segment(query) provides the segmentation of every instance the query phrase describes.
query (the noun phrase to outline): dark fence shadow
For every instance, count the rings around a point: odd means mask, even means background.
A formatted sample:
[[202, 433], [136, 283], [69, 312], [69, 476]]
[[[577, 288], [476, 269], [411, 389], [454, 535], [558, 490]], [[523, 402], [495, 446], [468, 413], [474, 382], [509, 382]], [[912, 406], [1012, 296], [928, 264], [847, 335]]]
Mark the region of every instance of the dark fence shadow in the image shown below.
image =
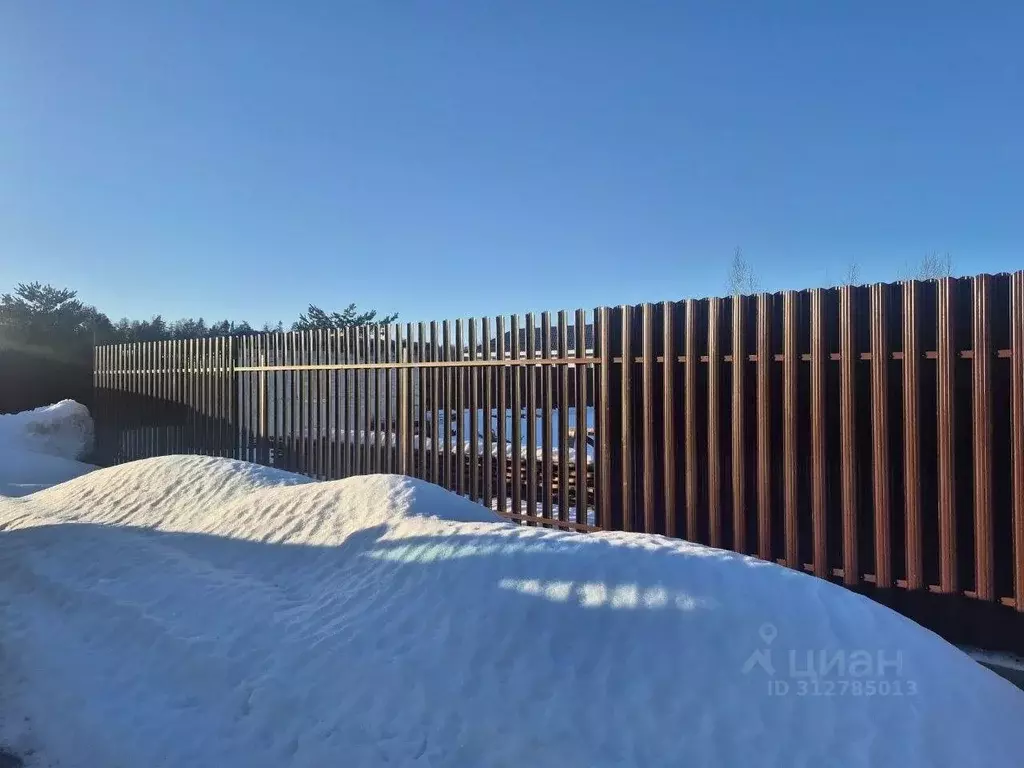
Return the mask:
[[96, 391], [94, 418], [97, 439], [92, 462], [102, 465], [111, 465], [156, 456], [174, 454], [198, 454], [231, 457], [241, 455], [242, 447], [252, 441], [248, 430], [240, 428], [235, 419], [211, 404], [200, 407], [150, 395], [101, 388]]
[[855, 590], [926, 627], [955, 645], [1024, 655], [1024, 614], [997, 602], [989, 602], [957, 594], [945, 594], [925, 590], [881, 589], [867, 585]]
[[31, 347], [18, 348], [0, 347], [0, 413], [15, 413], [51, 404], [64, 399], [73, 399], [92, 409], [94, 402], [92, 362], [88, 357], [80, 359], [43, 348]]

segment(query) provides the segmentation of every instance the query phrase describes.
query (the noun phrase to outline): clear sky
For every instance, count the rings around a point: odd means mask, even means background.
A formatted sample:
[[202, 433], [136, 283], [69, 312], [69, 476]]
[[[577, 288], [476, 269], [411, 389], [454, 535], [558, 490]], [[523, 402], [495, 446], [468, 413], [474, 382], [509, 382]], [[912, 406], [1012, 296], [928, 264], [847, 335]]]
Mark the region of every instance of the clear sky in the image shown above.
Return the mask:
[[958, 273], [1024, 268], [1024, 1], [681, 2], [332, 0], [215, 2], [204, 0], [0, 1], [0, 291], [33, 279], [70, 287], [113, 317], [184, 316], [291, 321], [310, 301], [333, 309], [353, 301], [413, 320], [625, 303], [722, 292], [732, 251], [740, 245], [768, 290], [835, 282], [853, 261], [866, 281], [895, 279], [904, 265], [934, 251], [951, 253]]

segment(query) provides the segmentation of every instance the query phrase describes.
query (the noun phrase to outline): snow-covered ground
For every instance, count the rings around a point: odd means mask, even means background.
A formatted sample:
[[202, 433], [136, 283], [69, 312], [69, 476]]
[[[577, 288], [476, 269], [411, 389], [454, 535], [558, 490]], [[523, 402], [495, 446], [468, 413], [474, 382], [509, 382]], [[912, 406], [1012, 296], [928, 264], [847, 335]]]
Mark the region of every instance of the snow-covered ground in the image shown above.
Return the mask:
[[0, 496], [20, 496], [81, 475], [96, 468], [77, 460], [87, 456], [92, 449], [93, 425], [87, 409], [77, 402], [66, 400], [56, 404], [17, 414], [0, 414]]
[[488, 510], [420, 481], [380, 475], [324, 483], [235, 460], [174, 455], [103, 469], [21, 498], [0, 498], [0, 743], [36, 765], [66, 768], [180, 766], [231, 768], [413, 765], [418, 766], [1017, 766], [1024, 751], [1024, 694], [930, 632], [861, 596], [809, 576], [742, 556], [654, 536], [609, 533], [580, 535], [503, 523]]

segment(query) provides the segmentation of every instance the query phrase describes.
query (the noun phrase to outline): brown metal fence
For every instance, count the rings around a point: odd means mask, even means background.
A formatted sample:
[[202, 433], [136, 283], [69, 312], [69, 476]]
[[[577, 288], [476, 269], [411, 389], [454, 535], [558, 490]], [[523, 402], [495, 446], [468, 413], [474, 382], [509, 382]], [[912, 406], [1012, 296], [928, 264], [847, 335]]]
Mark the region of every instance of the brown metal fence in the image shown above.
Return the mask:
[[759, 556], [868, 593], [955, 640], [1022, 651], [1024, 607], [1024, 272], [1008, 275], [811, 290], [558, 313], [465, 320], [107, 346], [95, 349], [98, 449], [110, 464], [167, 453], [200, 453], [252, 460], [325, 479], [372, 472], [399, 472], [438, 483], [528, 525], [643, 531], [676, 536]]

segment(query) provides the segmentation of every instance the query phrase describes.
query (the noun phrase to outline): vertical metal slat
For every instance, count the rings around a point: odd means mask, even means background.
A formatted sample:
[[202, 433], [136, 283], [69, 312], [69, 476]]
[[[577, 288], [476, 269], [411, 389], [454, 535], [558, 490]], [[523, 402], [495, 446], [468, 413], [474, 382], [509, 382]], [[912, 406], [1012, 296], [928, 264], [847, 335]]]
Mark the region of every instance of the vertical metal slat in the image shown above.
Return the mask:
[[523, 445], [522, 441], [521, 372], [520, 359], [519, 324], [518, 314], [510, 317], [510, 335], [511, 355], [513, 363], [509, 370], [510, 378], [510, 404], [512, 433], [511, 460], [511, 493], [512, 513], [522, 514], [522, 475], [521, 458]]
[[758, 556], [765, 560], [773, 561], [772, 522], [772, 454], [773, 448], [771, 422], [771, 371], [774, 363], [771, 338], [772, 298], [769, 294], [763, 293], [757, 296], [756, 341], [756, 447], [757, 511], [758, 523]]
[[622, 348], [621, 353], [621, 435], [622, 475], [620, 480], [622, 489], [622, 530], [627, 531], [636, 531], [634, 498], [636, 490], [634, 482], [633, 393], [632, 382], [633, 378], [634, 356], [633, 349], [634, 321], [633, 308], [627, 304], [620, 307]]
[[595, 424], [595, 444], [598, 452], [595, 458], [596, 487], [595, 502], [595, 517], [598, 527], [610, 529], [612, 485], [612, 450], [610, 430], [610, 424], [612, 416], [609, 394], [612, 372], [614, 351], [611, 344], [611, 310], [607, 307], [595, 308], [595, 340], [599, 346], [598, 353], [600, 360], [596, 374], [595, 411], [597, 418]]
[[857, 409], [855, 372], [859, 352], [855, 335], [855, 287], [847, 285], [840, 288], [840, 441], [842, 536], [844, 583], [851, 586], [859, 583], [858, 532], [858, 511], [856, 425]]
[[[574, 462], [570, 461], [569, 440], [569, 369], [567, 364], [562, 363], [557, 366], [558, 388], [558, 456], [559, 520], [566, 521], [570, 520], [570, 467], [574, 465], [576, 473], [580, 473], [579, 455]], [[558, 311], [558, 331], [557, 356], [564, 361], [568, 356], [568, 321], [566, 311]]]
[[794, 291], [786, 291], [783, 296], [783, 479], [785, 558], [787, 567], [803, 570], [799, 552], [798, 445], [798, 416], [799, 398], [798, 377], [799, 355], [797, 343], [797, 312], [798, 294]]
[[[577, 362], [575, 370], [576, 376], [576, 403], [574, 424], [576, 429], [576, 512], [575, 521], [580, 524], [588, 524], [589, 518], [588, 477], [590, 470], [588, 443], [588, 391], [587, 382], [589, 366]], [[575, 355], [578, 360], [587, 357], [586, 332], [586, 316], [584, 310], [578, 309], [575, 314], [575, 332], [576, 336]]]
[[748, 299], [744, 296], [737, 294], [732, 297], [732, 370], [731, 415], [731, 466], [733, 550], [743, 553], [748, 552], [747, 533], [746, 479], [745, 398], [745, 375], [747, 359], [745, 329], [745, 312]]
[[[526, 379], [526, 454], [525, 458], [526, 470], [526, 514], [533, 516], [537, 515], [537, 446], [536, 423], [536, 382], [537, 376], [535, 364], [528, 363], [524, 370]], [[532, 313], [528, 313], [525, 319], [526, 341], [526, 358], [529, 362], [535, 359], [536, 342], [534, 317]]]
[[[443, 414], [443, 418], [439, 417], [434, 425], [434, 438], [438, 443], [441, 451], [443, 486], [454, 491], [453, 460], [450, 441], [451, 435], [451, 420], [453, 395], [452, 388], [453, 372], [451, 366], [445, 366], [442, 370], [442, 401], [440, 410]], [[440, 360], [451, 363], [450, 325], [449, 321], [444, 320], [441, 327], [441, 341]]]
[[889, 358], [887, 285], [874, 283], [871, 287], [871, 376], [872, 398], [872, 459], [874, 526], [875, 584], [879, 589], [892, 587], [891, 564], [890, 503], [891, 496], [888, 433], [888, 364]]
[[[437, 390], [435, 386], [428, 385], [428, 379], [434, 379], [429, 384], [436, 384], [435, 369], [419, 367], [417, 371], [418, 379], [417, 428], [417, 466], [415, 475], [436, 484], [442, 483], [439, 465], [440, 448], [438, 442], [437, 428], [439, 420], [436, 398]], [[427, 360], [428, 339], [425, 324], [421, 321], [417, 327], [417, 347], [414, 359], [421, 363]], [[437, 323], [432, 322], [429, 342], [432, 352], [428, 359], [435, 359], [437, 347]], [[430, 416], [429, 423], [435, 428], [428, 436], [428, 412]], [[432, 459], [428, 465], [428, 441]]]
[[553, 398], [552, 377], [552, 367], [548, 362], [551, 357], [551, 318], [549, 312], [543, 312], [541, 316], [542, 358], [545, 362], [540, 368], [542, 391], [541, 397], [542, 429], [542, 516], [547, 519], [553, 519], [553, 458], [552, 454], [553, 440], [553, 419], [552, 402]]
[[810, 291], [810, 334], [811, 466], [811, 499], [813, 558], [813, 573], [820, 578], [827, 578], [830, 574], [828, 555], [826, 460], [825, 364], [828, 353], [825, 336], [824, 313], [824, 291], [819, 288]]
[[466, 495], [465, 408], [466, 382], [464, 361], [465, 339], [462, 320], [457, 318], [454, 323], [454, 342], [452, 352], [452, 359], [457, 362], [453, 373], [455, 378], [454, 393], [455, 428], [456, 442], [455, 451], [456, 459], [455, 492], [461, 495]]
[[375, 394], [375, 389], [373, 385], [374, 373], [368, 366], [372, 363], [371, 344], [371, 331], [369, 326], [364, 325], [359, 328], [358, 341], [358, 353], [360, 357], [362, 385], [361, 407], [360, 446], [362, 474], [370, 474], [375, 471], [374, 448], [371, 443], [372, 398]]
[[657, 505], [656, 490], [656, 480], [657, 460], [655, 450], [655, 417], [656, 413], [655, 392], [655, 375], [656, 369], [655, 346], [655, 321], [654, 306], [646, 302], [642, 308], [642, 378], [641, 382], [643, 409], [643, 456], [642, 469], [643, 473], [642, 488], [643, 503], [642, 518], [642, 531], [649, 533], [657, 533], [659, 528], [656, 518]]
[[[496, 475], [497, 509], [500, 513], [507, 511], [508, 497], [507, 479], [506, 475], [508, 463], [507, 448], [507, 395], [508, 369], [501, 365], [497, 370], [497, 439], [497, 466]], [[503, 316], [496, 316], [495, 321], [496, 355], [498, 360], [505, 360], [506, 354], [505, 331], [505, 322]]]
[[707, 412], [708, 514], [709, 542], [712, 547], [723, 547], [722, 504], [721, 438], [719, 420], [719, 413], [721, 393], [721, 302], [720, 298], [710, 298], [708, 302], [707, 397]]
[[[469, 424], [467, 438], [469, 442], [469, 449], [467, 481], [467, 490], [470, 500], [479, 501], [479, 471], [479, 444], [478, 421], [479, 417], [478, 402], [478, 375], [481, 368], [471, 365], [466, 368], [466, 387], [468, 399]], [[468, 318], [468, 358], [470, 362], [476, 361], [478, 339], [476, 318]]]
[[[492, 420], [494, 380], [494, 373], [502, 369], [484, 366], [479, 375], [482, 380], [482, 395], [483, 447], [481, 461], [482, 482], [481, 487], [481, 493], [484, 505], [490, 508], [494, 501], [493, 472], [493, 441]], [[481, 341], [483, 360], [488, 361], [492, 360], [491, 349], [490, 318], [484, 316], [481, 320]]]
[[684, 457], [685, 479], [685, 509], [686, 525], [685, 538], [691, 541], [699, 541], [698, 518], [698, 486], [700, 469], [697, 458], [697, 367], [699, 363], [697, 348], [697, 315], [698, 301], [694, 299], [686, 300], [685, 333], [684, 392], [684, 420], [685, 438]]
[[953, 278], [944, 278], [937, 283], [937, 379], [936, 383], [938, 518], [939, 558], [939, 587], [941, 592], [948, 594], [958, 593], [959, 587], [956, 518], [955, 471], [955, 370], [956, 364], [954, 291], [956, 283]]
[[992, 442], [991, 317], [991, 278], [986, 274], [973, 278], [973, 350], [972, 361], [973, 377], [972, 410], [974, 474], [975, 572], [975, 589], [978, 599], [989, 601], [995, 600], [993, 551], [994, 547], [993, 534]]
[[904, 510], [906, 578], [908, 590], [920, 589], [923, 585], [921, 513], [920, 436], [919, 416], [920, 402], [919, 372], [921, 355], [918, 339], [918, 306], [919, 284], [915, 281], [905, 281], [902, 286], [903, 318], [902, 361], [903, 381]]

